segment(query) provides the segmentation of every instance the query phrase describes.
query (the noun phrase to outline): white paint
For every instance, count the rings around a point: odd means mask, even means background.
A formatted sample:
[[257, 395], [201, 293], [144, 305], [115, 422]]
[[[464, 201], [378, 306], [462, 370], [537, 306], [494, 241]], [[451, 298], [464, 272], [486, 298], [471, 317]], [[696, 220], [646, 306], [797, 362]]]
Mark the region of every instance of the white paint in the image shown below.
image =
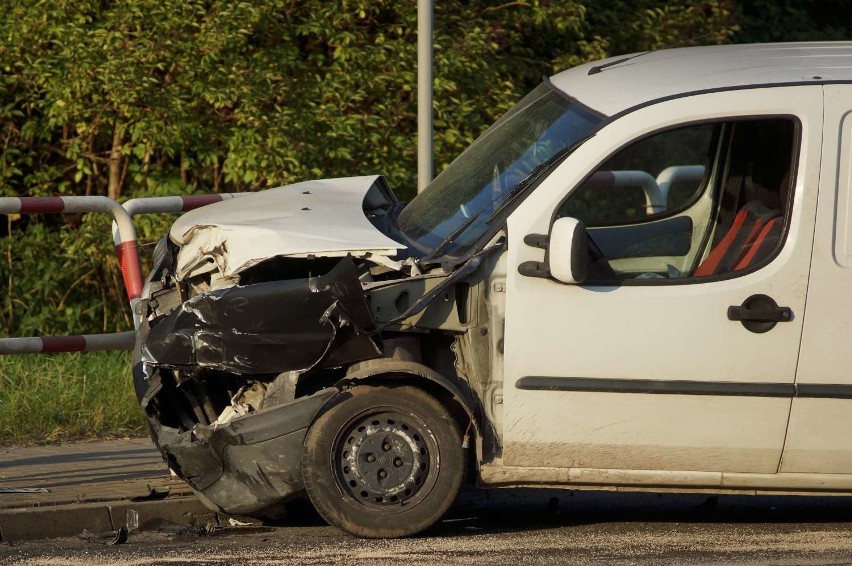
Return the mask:
[[580, 222], [575, 218], [558, 218], [551, 227], [549, 249], [549, 266], [552, 276], [559, 281], [568, 284], [575, 284], [580, 282], [575, 277], [572, 267], [572, 251], [575, 233]]
[[768, 474], [721, 472], [641, 470], [621, 469], [537, 467], [504, 466], [500, 461], [481, 466], [481, 482], [488, 486], [557, 485], [580, 489], [605, 489], [621, 491], [678, 491], [708, 491], [716, 493], [741, 493], [746, 492], [754, 494], [784, 493], [829, 495], [833, 492], [847, 494], [852, 490], [852, 474], [772, 473]]
[[[823, 43], [804, 43], [714, 46], [660, 50], [640, 55], [591, 75], [588, 74], [591, 68], [632, 57], [627, 55], [581, 65], [555, 75], [551, 79], [555, 86], [592, 108], [607, 115], [612, 115], [648, 102], [698, 91], [757, 85], [774, 85], [805, 82], [819, 83], [828, 80], [852, 80], [852, 42], [827, 42]], [[744, 95], [759, 98], [759, 93], [753, 92]]]
[[[822, 89], [819, 85], [705, 94], [666, 102], [633, 112], [607, 126], [577, 150], [527, 198], [509, 218], [505, 369], [504, 460], [507, 465], [544, 465], [571, 466], [574, 458], [584, 467], [770, 473], [778, 470], [790, 399], [664, 395], [598, 394], [519, 390], [513, 386], [520, 377], [532, 376], [781, 383], [794, 383], [807, 286], [816, 202], [822, 122]], [[517, 268], [523, 261], [543, 261], [543, 252], [522, 243], [526, 233], [548, 233], [553, 211], [568, 193], [608, 157], [631, 140], [662, 129], [695, 121], [745, 116], [786, 114], [798, 116], [802, 124], [802, 145], [789, 232], [781, 253], [768, 265], [753, 273], [721, 281], [678, 285], [595, 287], [564, 285], [550, 280], [519, 276]], [[756, 293], [766, 293], [794, 311], [795, 320], [758, 335], [727, 319], [727, 309]]]
[[374, 227], [363, 213], [362, 204], [370, 189], [384, 182], [378, 175], [310, 181], [263, 191], [225, 202], [211, 204], [186, 213], [175, 222], [170, 231], [170, 238], [181, 247], [178, 257], [177, 278], [181, 279], [208, 264], [214, 264], [226, 278], [262, 261], [277, 256], [304, 257], [311, 254], [335, 257], [366, 254], [393, 255], [405, 246], [387, 237]]
[[783, 472], [799, 472], [832, 474], [852, 472], [852, 450], [849, 433], [852, 429], [852, 399], [830, 399], [798, 398], [793, 400], [790, 422], [780, 469]]
[[733, 470], [773, 474], [777, 468], [791, 401], [781, 398], [538, 391], [513, 391], [512, 378], [508, 376], [505, 388], [504, 448], [503, 455], [507, 464], [576, 468], [712, 471]]
[[[819, 189], [812, 264], [797, 380], [798, 384], [852, 384], [852, 251], [850, 241], [852, 217], [852, 106], [852, 85], [826, 85], [825, 89], [825, 125], [822, 158], [822, 176], [809, 187]], [[852, 400], [816, 399], [796, 399], [793, 403], [788, 435], [781, 471], [836, 473], [852, 469]]]

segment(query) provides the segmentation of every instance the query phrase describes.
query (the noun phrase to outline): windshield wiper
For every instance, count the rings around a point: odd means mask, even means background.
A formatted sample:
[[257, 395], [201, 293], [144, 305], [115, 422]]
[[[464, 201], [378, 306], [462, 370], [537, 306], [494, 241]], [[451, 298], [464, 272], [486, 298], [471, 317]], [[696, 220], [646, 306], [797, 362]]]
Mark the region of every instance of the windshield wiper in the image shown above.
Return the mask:
[[504, 210], [510, 203], [514, 201], [517, 195], [521, 194], [526, 187], [545, 170], [549, 167], [549, 163], [542, 163], [531, 172], [528, 176], [523, 179], [507, 194], [505, 199], [496, 207], [486, 221], [486, 224], [492, 222], [496, 216]]
[[505, 198], [494, 210], [485, 223], [490, 223], [513, 202], [530, 185], [543, 173], [547, 170], [555, 168], [569, 155], [577, 148], [595, 135], [592, 133], [583, 137], [573, 144], [562, 151], [562, 153], [555, 158], [544, 162], [535, 168], [510, 191]]
[[[537, 167], [511, 190], [506, 194], [504, 199], [498, 205], [496, 200], [491, 203], [496, 206], [485, 222], [490, 223], [517, 195], [521, 193], [528, 184], [546, 170], [549, 163], [542, 163]], [[421, 264], [431, 262], [458, 236], [464, 232], [471, 224], [492, 207], [486, 206], [466, 220], [443, 239], [433, 251], [420, 260]]]
[[[556, 158], [546, 161], [535, 168], [510, 191], [506, 195], [504, 199], [496, 206], [486, 220], [486, 224], [490, 223], [502, 212], [537, 179], [545, 172], [557, 166], [577, 148], [594, 135], [594, 131], [578, 140], [573, 144], [562, 151]], [[492, 207], [487, 206], [466, 220], [449, 234], [426, 256], [420, 259], [420, 263], [432, 263], [437, 256], [458, 236], [464, 232], [475, 221]], [[493, 200], [492, 204], [497, 203]]]
[[489, 207], [487, 206], [471, 216], [451, 232], [426, 256], [420, 259], [420, 263], [432, 263], [435, 258], [458, 236], [464, 232], [468, 227], [486, 211]]

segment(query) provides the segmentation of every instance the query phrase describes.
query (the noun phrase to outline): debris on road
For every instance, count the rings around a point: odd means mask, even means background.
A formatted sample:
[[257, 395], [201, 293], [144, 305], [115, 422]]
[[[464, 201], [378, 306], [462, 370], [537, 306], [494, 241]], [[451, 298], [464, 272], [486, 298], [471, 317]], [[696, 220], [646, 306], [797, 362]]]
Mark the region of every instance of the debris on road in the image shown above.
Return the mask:
[[147, 495], [137, 496], [130, 498], [130, 501], [134, 502], [153, 501], [158, 501], [166, 498], [170, 492], [170, 488], [166, 487], [153, 487], [148, 485], [149, 492]]
[[83, 532], [77, 537], [88, 542], [105, 544], [108, 545], [115, 545], [127, 543], [129, 536], [129, 531], [127, 527], [123, 526], [116, 531], [110, 531], [99, 533], [92, 533], [85, 529], [84, 528]]

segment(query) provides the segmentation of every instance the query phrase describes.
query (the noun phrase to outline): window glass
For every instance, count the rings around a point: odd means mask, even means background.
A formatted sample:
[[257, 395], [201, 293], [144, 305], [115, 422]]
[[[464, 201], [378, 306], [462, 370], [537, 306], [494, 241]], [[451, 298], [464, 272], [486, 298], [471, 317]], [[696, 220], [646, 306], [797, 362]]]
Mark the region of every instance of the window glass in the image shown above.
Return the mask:
[[430, 185], [402, 210], [396, 224], [403, 238], [421, 253], [436, 257], [463, 253], [473, 245], [487, 230], [495, 212], [534, 179], [537, 172], [544, 169], [590, 134], [603, 119], [581, 104], [571, 100], [546, 81], [531, 92], [493, 125], [432, 181]]
[[713, 124], [704, 124], [670, 131], [636, 142], [611, 158], [579, 188], [563, 206], [560, 215], [583, 219], [588, 226], [646, 220], [650, 216], [682, 208], [693, 200], [709, 173], [713, 150], [713, 139], [718, 126]]
[[785, 224], [788, 194], [794, 168], [795, 122], [787, 117], [694, 125], [659, 133], [631, 144], [609, 159], [566, 199], [556, 215], [578, 218], [586, 224], [590, 240], [590, 281], [665, 279], [718, 276], [756, 266], [768, 260], [779, 247]]

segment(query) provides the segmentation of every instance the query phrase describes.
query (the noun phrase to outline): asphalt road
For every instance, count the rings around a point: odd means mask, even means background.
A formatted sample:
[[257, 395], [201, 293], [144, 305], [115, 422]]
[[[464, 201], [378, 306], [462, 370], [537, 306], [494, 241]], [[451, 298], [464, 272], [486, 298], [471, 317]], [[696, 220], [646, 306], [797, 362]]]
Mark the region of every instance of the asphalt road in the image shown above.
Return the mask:
[[550, 564], [560, 563], [581, 564], [852, 564], [852, 498], [825, 498], [722, 496], [715, 500], [699, 495], [626, 494], [545, 490], [467, 490], [445, 519], [425, 536], [400, 540], [359, 540], [312, 519], [286, 522], [273, 526], [216, 528], [205, 534], [164, 524], [142, 526], [142, 531], [131, 534], [127, 543], [115, 546], [74, 538], [0, 544], [0, 564], [58, 565], [237, 564]]

